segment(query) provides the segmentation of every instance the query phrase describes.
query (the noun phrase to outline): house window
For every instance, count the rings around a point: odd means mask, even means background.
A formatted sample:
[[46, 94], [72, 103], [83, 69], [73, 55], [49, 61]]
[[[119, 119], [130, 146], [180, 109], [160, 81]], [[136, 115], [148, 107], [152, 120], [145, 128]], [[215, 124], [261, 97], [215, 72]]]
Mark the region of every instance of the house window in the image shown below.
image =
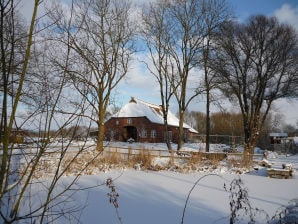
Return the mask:
[[156, 130], [151, 130], [151, 138], [156, 138]]
[[[172, 140], [173, 136], [172, 131], [168, 131], [168, 132], [169, 141], [172, 142], [173, 138]], [[165, 139], [164, 138], [164, 140], [165, 140]]]
[[110, 132], [110, 140], [114, 140], [114, 131], [112, 129]]
[[117, 119], [116, 121], [116, 125], [119, 125], [119, 121]]
[[127, 121], [128, 124], [132, 124], [132, 119], [130, 118], [128, 118]]
[[147, 136], [147, 131], [146, 130], [142, 130], [141, 135], [142, 138], [146, 138]]

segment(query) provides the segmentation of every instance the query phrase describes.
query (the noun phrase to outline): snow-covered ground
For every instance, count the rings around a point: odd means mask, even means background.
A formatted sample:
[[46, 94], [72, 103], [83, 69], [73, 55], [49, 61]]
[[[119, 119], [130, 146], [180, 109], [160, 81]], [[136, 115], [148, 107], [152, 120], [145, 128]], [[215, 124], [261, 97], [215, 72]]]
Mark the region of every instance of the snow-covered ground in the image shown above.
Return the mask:
[[[67, 201], [73, 200], [72, 204], [81, 208], [71, 218], [73, 223], [77, 217], [81, 223], [124, 223], [122, 224], [182, 223], [183, 210], [185, 205], [188, 194], [196, 182], [200, 179], [191, 193], [186, 208], [184, 216], [184, 223], [229, 223], [230, 212], [229, 201], [229, 194], [224, 187], [229, 188], [231, 181], [239, 177], [243, 180], [244, 186], [248, 191], [250, 205], [254, 208], [265, 211], [257, 214], [256, 219], [256, 223], [266, 223], [265, 213], [271, 218], [276, 214], [293, 199], [298, 199], [298, 155], [293, 156], [279, 155], [270, 152], [268, 159], [272, 166], [280, 168], [284, 164], [291, 163], [294, 171], [291, 179], [278, 179], [266, 177], [266, 168], [262, 167], [258, 169], [241, 175], [230, 172], [226, 168], [218, 169], [214, 172], [200, 172], [180, 173], [172, 171], [143, 171], [131, 169], [115, 170], [111, 170], [107, 172], [102, 172], [95, 175], [86, 175], [81, 177], [75, 187], [85, 190], [71, 191], [73, 194]], [[115, 189], [119, 196], [113, 198], [119, 207], [115, 208], [114, 204], [109, 202], [110, 197], [108, 195], [112, 190], [105, 185], [107, 178], [112, 178]], [[62, 188], [67, 183], [72, 181], [72, 177], [64, 177]], [[36, 197], [40, 192], [37, 184], [32, 187]], [[54, 223], [64, 223], [69, 220], [57, 219]], [[244, 219], [238, 223], [248, 223], [248, 217], [244, 215]], [[62, 203], [61, 207], [66, 206]]]
[[[122, 173], [114, 172], [93, 176], [85, 176], [80, 181], [81, 185], [90, 184], [94, 184], [105, 181], [107, 177], [117, 178], [114, 182], [116, 189], [120, 196], [118, 200], [119, 206], [119, 215], [123, 223], [135, 224], [140, 223], [146, 224], [157, 223], [180, 223], [187, 195], [195, 182], [205, 174], [183, 174], [171, 172], [148, 172], [127, 170]], [[237, 176], [229, 174], [223, 174], [218, 176], [206, 176], [201, 180], [192, 192], [185, 214], [184, 223], [229, 223], [229, 193], [224, 190], [224, 184], [228, 185]], [[272, 179], [256, 173], [240, 175], [248, 189], [249, 197], [252, 206], [266, 211], [271, 218], [281, 206], [287, 205], [290, 200], [298, 197], [298, 180], [295, 175], [293, 179], [284, 180], [282, 179]], [[83, 223], [118, 223], [116, 214], [113, 205], [108, 202], [107, 194], [110, 190], [105, 187], [81, 192], [79, 196], [86, 199], [86, 206], [81, 218]], [[257, 218], [260, 223], [264, 223], [262, 216]]]

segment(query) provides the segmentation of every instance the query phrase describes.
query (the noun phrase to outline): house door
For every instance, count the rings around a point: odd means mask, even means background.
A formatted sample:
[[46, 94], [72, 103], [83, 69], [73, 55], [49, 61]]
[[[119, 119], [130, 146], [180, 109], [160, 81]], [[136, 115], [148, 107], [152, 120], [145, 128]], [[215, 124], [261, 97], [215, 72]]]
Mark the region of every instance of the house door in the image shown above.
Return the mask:
[[137, 140], [137, 130], [135, 126], [128, 126], [124, 127], [126, 128], [127, 137], [126, 142], [127, 140], [127, 139], [131, 138], [135, 140], [136, 142]]

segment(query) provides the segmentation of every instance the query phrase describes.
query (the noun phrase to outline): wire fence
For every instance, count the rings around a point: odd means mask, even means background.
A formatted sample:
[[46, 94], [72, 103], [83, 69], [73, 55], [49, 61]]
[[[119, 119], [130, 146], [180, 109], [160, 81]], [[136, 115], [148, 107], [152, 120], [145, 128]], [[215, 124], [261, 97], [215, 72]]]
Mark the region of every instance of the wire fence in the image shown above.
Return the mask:
[[[232, 146], [239, 145], [243, 145], [244, 139], [244, 137], [243, 136], [239, 136], [223, 135], [209, 135], [209, 137], [210, 143], [215, 144], [224, 144]], [[206, 135], [198, 135], [192, 139], [194, 140], [192, 141], [199, 142], [206, 142]]]

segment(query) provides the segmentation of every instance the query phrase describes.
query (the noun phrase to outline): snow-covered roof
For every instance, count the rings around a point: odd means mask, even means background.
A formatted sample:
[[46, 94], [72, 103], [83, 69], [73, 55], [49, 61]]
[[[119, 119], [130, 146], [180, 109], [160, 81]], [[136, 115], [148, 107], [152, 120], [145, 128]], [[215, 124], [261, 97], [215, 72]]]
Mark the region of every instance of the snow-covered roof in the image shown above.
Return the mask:
[[[163, 114], [161, 108], [161, 106], [146, 102], [132, 97], [128, 104], [121, 108], [120, 111], [116, 113], [113, 117], [147, 117], [152, 123], [163, 124], [164, 124], [163, 118]], [[168, 125], [179, 127], [179, 120], [172, 112], [168, 111]], [[193, 132], [198, 133], [197, 131], [190, 126], [188, 124], [184, 123], [183, 127], [189, 129], [189, 131]]]

